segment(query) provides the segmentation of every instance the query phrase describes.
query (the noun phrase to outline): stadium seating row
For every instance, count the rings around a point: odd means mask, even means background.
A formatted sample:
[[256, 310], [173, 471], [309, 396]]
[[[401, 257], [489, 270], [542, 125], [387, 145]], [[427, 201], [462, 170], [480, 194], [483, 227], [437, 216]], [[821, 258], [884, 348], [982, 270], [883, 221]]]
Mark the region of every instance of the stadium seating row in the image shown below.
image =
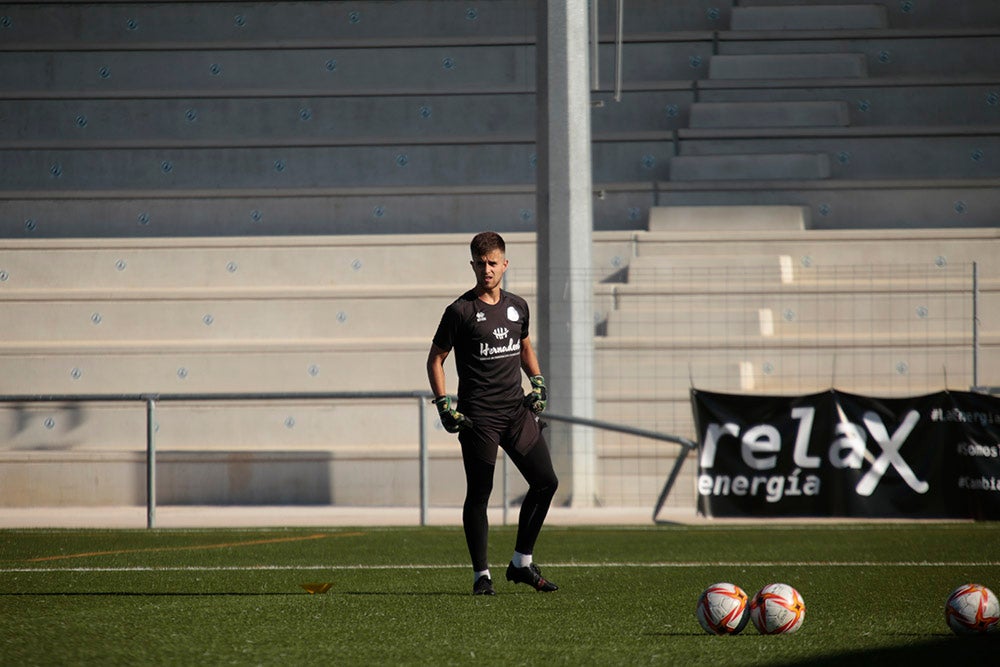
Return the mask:
[[[214, 2], [81, 4], [23, 3], [4, 9], [2, 55], [7, 73], [0, 85], [0, 223], [0, 234], [6, 237], [421, 233], [440, 230], [442, 206], [456, 211], [446, 231], [471, 231], [475, 213], [485, 226], [512, 232], [534, 229], [534, 41], [537, 30], [533, 2], [503, 0], [480, 8], [433, 2], [373, 3], [248, 3], [239, 7]], [[624, 101], [612, 103], [614, 2], [600, 2], [599, 84], [594, 111], [595, 229], [640, 229], [650, 207], [667, 204], [660, 191], [687, 203], [753, 205], [766, 196], [809, 207], [819, 227], [986, 226], [998, 171], [993, 159], [997, 122], [998, 26], [995, 5], [979, 1], [949, 9], [914, 3], [743, 3], [685, 0], [665, 10], [661, 2], [631, 2], [625, 14]], [[938, 194], [934, 204], [904, 207], [909, 198], [890, 183], [899, 179]], [[813, 195], [814, 181], [833, 191], [825, 200]], [[948, 196], [954, 181], [962, 182], [966, 196]]]
[[[12, 48], [56, 48], [69, 46], [145, 48], [206, 44], [237, 47], [278, 46], [304, 47], [315, 44], [342, 43], [362, 45], [507, 41], [535, 33], [535, 3], [531, 0], [495, 0], [470, 6], [422, 0], [401, 0], [388, 9], [381, 0], [360, 0], [347, 6], [325, 2], [288, 2], [284, 8], [268, 2], [245, 2], [236, 6], [226, 2], [115, 3], [51, 2], [44, 0], [18, 3], [4, 9], [4, 25]], [[830, 0], [675, 0], [668, 9], [658, 0], [630, 0], [622, 19], [626, 35], [704, 31], [742, 32], [815, 31], [948, 30], [977, 28], [1000, 23], [1000, 10], [992, 0], [962, 0], [961, 5], [904, 1], [890, 4], [880, 0], [855, 0], [850, 3], [835, 3]], [[616, 0], [598, 0], [601, 38], [609, 40], [615, 29]]]

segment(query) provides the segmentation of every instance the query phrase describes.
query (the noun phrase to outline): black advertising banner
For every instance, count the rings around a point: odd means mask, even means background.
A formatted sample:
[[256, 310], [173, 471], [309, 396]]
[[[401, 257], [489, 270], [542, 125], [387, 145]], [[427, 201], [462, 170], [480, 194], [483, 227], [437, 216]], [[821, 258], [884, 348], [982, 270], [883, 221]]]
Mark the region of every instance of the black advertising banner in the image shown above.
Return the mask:
[[763, 516], [1000, 519], [1000, 398], [978, 393], [946, 391], [919, 397], [882, 399], [859, 396], [833, 390], [818, 394], [794, 397], [731, 395], [692, 390], [691, 395], [699, 443], [696, 488], [699, 514], [717, 517]]

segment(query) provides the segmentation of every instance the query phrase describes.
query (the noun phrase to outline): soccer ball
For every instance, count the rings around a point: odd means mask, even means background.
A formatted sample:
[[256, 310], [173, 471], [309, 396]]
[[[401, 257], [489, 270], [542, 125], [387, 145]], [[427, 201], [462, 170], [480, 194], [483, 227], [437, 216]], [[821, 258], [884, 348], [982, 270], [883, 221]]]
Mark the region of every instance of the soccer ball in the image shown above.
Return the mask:
[[749, 609], [750, 619], [757, 630], [762, 634], [785, 634], [797, 631], [802, 625], [805, 615], [805, 605], [802, 597], [796, 589], [789, 585], [781, 583], [772, 583], [760, 589], [750, 602]]
[[1000, 631], [1000, 602], [990, 589], [978, 584], [970, 583], [958, 587], [952, 591], [947, 600], [945, 607], [945, 618], [948, 625], [955, 634], [977, 634]]
[[739, 586], [729, 583], [716, 583], [705, 589], [699, 597], [696, 608], [696, 616], [700, 625], [707, 633], [716, 635], [735, 634], [743, 630], [749, 619], [747, 606], [748, 596]]

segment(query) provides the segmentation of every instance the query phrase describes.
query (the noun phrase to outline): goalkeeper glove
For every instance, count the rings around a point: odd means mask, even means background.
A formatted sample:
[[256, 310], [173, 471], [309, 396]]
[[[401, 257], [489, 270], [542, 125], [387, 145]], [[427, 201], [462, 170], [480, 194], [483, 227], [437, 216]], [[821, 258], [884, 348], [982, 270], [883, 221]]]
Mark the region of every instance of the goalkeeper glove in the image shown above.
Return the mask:
[[441, 423], [447, 432], [452, 433], [457, 433], [463, 429], [472, 427], [472, 420], [456, 410], [452, 408], [450, 397], [446, 395], [435, 398], [432, 402], [436, 405]]
[[547, 395], [547, 391], [544, 377], [541, 375], [530, 376], [531, 391], [525, 396], [525, 402], [532, 411], [537, 414], [542, 412], [546, 409]]

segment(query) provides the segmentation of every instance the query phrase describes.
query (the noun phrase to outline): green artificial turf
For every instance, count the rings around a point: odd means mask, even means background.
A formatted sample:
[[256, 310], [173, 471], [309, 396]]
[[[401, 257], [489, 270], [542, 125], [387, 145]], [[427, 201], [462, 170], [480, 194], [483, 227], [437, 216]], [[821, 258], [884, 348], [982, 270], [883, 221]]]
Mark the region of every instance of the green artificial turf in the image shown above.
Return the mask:
[[[536, 549], [536, 560], [561, 589], [548, 595], [505, 582], [502, 575], [513, 544], [513, 528], [496, 526], [491, 533], [491, 562], [497, 597], [474, 597], [461, 528], [340, 528], [233, 530], [0, 530], [0, 665], [241, 665], [376, 664], [615, 665], [886, 664], [910, 660], [984, 661], [998, 654], [1000, 637], [955, 637], [944, 623], [943, 603], [954, 586], [975, 581], [1000, 592], [1000, 529], [991, 523], [878, 523], [750, 526], [547, 527]], [[800, 631], [786, 636], [761, 636], [750, 625], [738, 636], [705, 635], [695, 619], [694, 605], [703, 587], [721, 581], [735, 582], [751, 594], [765, 584], [782, 581], [799, 589], [808, 609]], [[331, 582], [328, 593], [310, 595], [301, 584]]]

